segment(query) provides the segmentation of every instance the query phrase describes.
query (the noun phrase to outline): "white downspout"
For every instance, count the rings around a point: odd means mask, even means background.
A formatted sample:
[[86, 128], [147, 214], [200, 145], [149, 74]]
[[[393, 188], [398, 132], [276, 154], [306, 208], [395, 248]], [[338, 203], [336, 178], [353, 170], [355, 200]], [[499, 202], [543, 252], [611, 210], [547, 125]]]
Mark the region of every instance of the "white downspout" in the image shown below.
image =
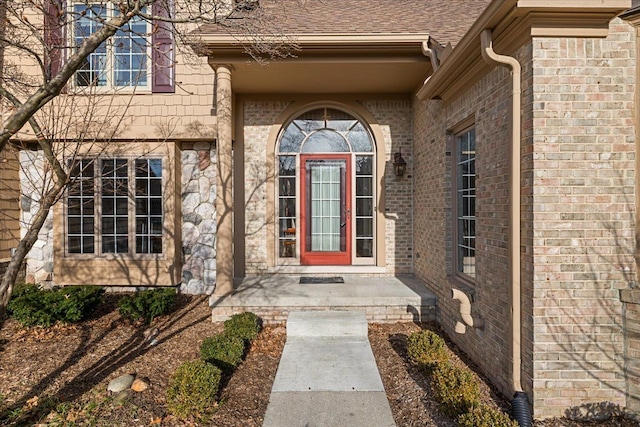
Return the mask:
[[490, 64], [506, 65], [511, 68], [512, 82], [512, 131], [510, 185], [510, 264], [512, 288], [512, 308], [511, 312], [512, 330], [512, 386], [515, 392], [522, 392], [521, 377], [521, 317], [520, 248], [520, 191], [521, 169], [520, 161], [521, 143], [521, 66], [517, 59], [508, 56], [496, 54], [492, 45], [492, 33], [491, 29], [485, 29], [481, 34], [481, 50], [483, 59]]

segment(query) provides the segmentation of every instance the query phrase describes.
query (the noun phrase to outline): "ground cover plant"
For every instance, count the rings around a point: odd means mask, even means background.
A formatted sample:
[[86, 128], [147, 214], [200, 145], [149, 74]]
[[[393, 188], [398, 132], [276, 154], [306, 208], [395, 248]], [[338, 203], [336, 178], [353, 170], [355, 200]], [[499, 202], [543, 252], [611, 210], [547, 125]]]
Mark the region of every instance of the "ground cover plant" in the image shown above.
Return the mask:
[[50, 289], [44, 289], [34, 284], [19, 284], [16, 289], [8, 306], [8, 313], [24, 326], [39, 326], [48, 327], [57, 322], [70, 323], [75, 323], [85, 319], [100, 302], [104, 289], [100, 287], [90, 286], [58, 287]]
[[[147, 426], [180, 427], [188, 426], [261, 427], [286, 335], [285, 325], [265, 326], [248, 348], [245, 359], [218, 393], [216, 410], [207, 422], [177, 417], [169, 411], [167, 397], [171, 375], [185, 362], [199, 359], [199, 347], [204, 338], [224, 332], [224, 323], [213, 323], [207, 297], [176, 296], [174, 310], [169, 314], [156, 317], [150, 326], [130, 322], [119, 315], [117, 305], [120, 295], [104, 294], [101, 302], [88, 319], [77, 324], [56, 324], [48, 328], [24, 328], [11, 317], [0, 331], [0, 426], [117, 426], [128, 427]], [[463, 419], [454, 420], [444, 415], [433, 395], [429, 378], [424, 374], [424, 370], [411, 363], [407, 351], [409, 335], [425, 328], [439, 333], [436, 325], [419, 326], [412, 323], [369, 324], [369, 338], [397, 427], [458, 427]], [[126, 373], [133, 373], [149, 379], [151, 386], [145, 392], [129, 394], [123, 401], [105, 390], [109, 380]], [[534, 427], [637, 427], [638, 423], [622, 418], [613, 418], [600, 422], [583, 422], [561, 418], [534, 422]], [[509, 402], [497, 393], [483, 377], [479, 376], [482, 404], [508, 411]], [[448, 359], [456, 365], [474, 367], [451, 343], [447, 342]], [[159, 328], [156, 344], [145, 340], [144, 330]], [[486, 427], [478, 422], [477, 427]], [[488, 418], [486, 410], [482, 416]]]

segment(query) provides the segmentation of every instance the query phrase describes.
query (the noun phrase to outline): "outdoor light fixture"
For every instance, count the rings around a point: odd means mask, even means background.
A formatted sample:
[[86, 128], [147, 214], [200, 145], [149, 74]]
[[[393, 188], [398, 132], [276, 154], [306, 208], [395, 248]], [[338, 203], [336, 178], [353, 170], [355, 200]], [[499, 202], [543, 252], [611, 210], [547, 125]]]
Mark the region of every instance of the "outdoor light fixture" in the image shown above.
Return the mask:
[[393, 164], [394, 168], [394, 172], [396, 176], [400, 177], [404, 175], [406, 171], [406, 168], [407, 164], [405, 160], [402, 156], [401, 153], [401, 149], [396, 153], [394, 155], [394, 160]]

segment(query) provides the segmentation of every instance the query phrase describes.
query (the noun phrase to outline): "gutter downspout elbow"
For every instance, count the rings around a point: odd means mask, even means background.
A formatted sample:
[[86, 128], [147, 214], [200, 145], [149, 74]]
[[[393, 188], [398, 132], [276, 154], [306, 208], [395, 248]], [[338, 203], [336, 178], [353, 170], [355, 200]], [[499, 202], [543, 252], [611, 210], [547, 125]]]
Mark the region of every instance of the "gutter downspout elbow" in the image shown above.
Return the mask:
[[515, 393], [522, 392], [521, 377], [521, 340], [522, 336], [521, 323], [520, 243], [520, 197], [521, 163], [520, 155], [521, 151], [521, 66], [517, 59], [512, 57], [498, 54], [493, 50], [492, 31], [486, 28], [481, 34], [481, 51], [483, 59], [490, 64], [503, 65], [511, 68], [512, 82], [512, 130], [511, 153], [510, 188], [510, 262], [512, 293], [511, 321], [512, 325], [512, 371], [513, 381], [512, 386]]
[[[480, 329], [484, 328], [484, 320], [477, 318], [473, 318], [471, 314], [471, 303], [468, 296], [463, 292], [457, 289], [453, 288], [452, 291], [452, 299], [459, 301], [460, 305], [459, 312], [462, 319], [466, 325]], [[456, 325], [456, 332], [463, 333], [466, 328], [460, 328], [460, 325]], [[462, 332], [459, 332], [458, 329], [462, 329]]]

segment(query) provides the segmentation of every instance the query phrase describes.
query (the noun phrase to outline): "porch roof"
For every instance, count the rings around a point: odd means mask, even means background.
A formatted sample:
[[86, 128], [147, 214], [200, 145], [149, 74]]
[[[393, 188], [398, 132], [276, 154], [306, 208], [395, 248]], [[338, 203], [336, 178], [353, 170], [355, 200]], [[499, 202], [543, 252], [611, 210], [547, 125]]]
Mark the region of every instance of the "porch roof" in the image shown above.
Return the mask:
[[[446, 2], [431, 0], [395, 0], [391, 2], [379, 0], [326, 0], [320, 1], [286, 0], [260, 0], [260, 11], [241, 11], [239, 18], [246, 17], [248, 24], [243, 27], [239, 20], [237, 26], [206, 25], [192, 33], [197, 39], [193, 46], [199, 54], [209, 56], [210, 64], [233, 64], [232, 88], [235, 93], [272, 94], [348, 93], [353, 94], [371, 93], [410, 94], [431, 74], [431, 64], [422, 51], [422, 43], [430, 37], [443, 44], [449, 43], [456, 44], [491, 0], [451, 0]], [[283, 36], [298, 47], [292, 57], [272, 61], [266, 66], [251, 61], [243, 45], [255, 41], [261, 42], [277, 36]], [[265, 16], [266, 22], [256, 23], [250, 15], [255, 12]]]

